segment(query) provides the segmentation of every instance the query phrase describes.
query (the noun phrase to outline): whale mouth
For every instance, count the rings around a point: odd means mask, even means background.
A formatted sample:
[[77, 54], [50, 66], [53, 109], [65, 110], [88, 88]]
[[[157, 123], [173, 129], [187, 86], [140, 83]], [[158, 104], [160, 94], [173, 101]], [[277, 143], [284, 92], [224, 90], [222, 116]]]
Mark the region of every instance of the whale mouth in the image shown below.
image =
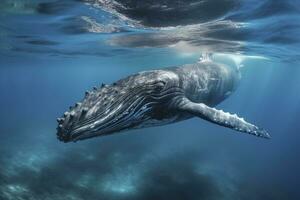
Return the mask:
[[57, 139], [61, 141], [66, 143], [72, 141], [71, 137], [70, 136], [72, 135], [58, 131], [56, 135], [57, 135]]
[[66, 142], [64, 143], [70, 142], [74, 140], [74, 137], [71, 131], [64, 129], [62, 125], [61, 127], [60, 124], [57, 128], [57, 134], [56, 132], [57, 138], [57, 139], [63, 142]]
[[67, 129], [62, 126], [58, 126], [57, 131], [57, 136], [58, 140], [59, 140], [66, 143], [70, 142], [74, 142], [98, 136], [99, 135], [104, 135], [108, 133], [106, 131], [105, 134], [103, 130], [101, 130], [93, 129], [92, 125], [88, 125], [75, 129]]
[[67, 126], [69, 122], [66, 120], [67, 121], [63, 124], [59, 124], [59, 125], [57, 128], [57, 135], [56, 133], [58, 140], [59, 140], [66, 143], [69, 142], [74, 142], [94, 137], [101, 135], [105, 135], [108, 134], [109, 130], [105, 130], [99, 129], [96, 127], [95, 127], [94, 123], [87, 124], [83, 126], [75, 128], [74, 128], [71, 126]]
[[71, 142], [77, 142], [77, 141], [86, 139], [98, 136], [99, 135], [99, 131], [94, 131], [94, 132], [87, 130], [78, 131], [74, 130], [75, 131], [67, 132], [63, 132], [59, 131], [57, 132], [57, 136], [58, 140], [59, 140], [66, 143]]
[[[67, 113], [65, 118], [58, 118], [57, 136], [58, 140], [66, 143], [69, 142], [74, 142], [91, 138], [98, 136], [102, 136], [110, 134], [110, 133], [119, 132], [125, 129], [134, 125], [133, 121], [134, 122], [139, 122], [139, 117], [150, 109], [152, 103], [148, 104], [149, 106], [144, 105], [145, 97], [139, 97], [134, 101], [130, 103], [130, 106], [122, 106], [122, 104], [118, 105], [108, 112], [98, 116], [94, 115], [91, 115], [84, 120], [80, 118], [76, 120], [76, 114], [72, 113]], [[70, 118], [71, 114], [73, 115], [73, 118]]]

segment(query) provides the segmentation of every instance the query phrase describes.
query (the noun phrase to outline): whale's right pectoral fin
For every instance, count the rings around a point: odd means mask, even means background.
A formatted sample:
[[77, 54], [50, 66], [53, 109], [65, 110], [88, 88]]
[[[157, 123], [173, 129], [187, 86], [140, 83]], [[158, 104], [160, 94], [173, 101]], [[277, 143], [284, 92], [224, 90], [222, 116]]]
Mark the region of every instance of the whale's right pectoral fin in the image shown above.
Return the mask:
[[219, 125], [233, 129], [237, 131], [246, 133], [260, 137], [266, 138], [270, 138], [270, 136], [265, 130], [261, 129], [254, 125], [245, 121], [244, 119], [239, 117], [235, 114], [232, 114], [221, 111], [223, 110], [218, 110], [214, 108], [212, 108], [202, 103], [196, 103], [192, 102], [185, 98], [184, 98], [179, 106], [179, 110], [183, 111], [211, 122]]

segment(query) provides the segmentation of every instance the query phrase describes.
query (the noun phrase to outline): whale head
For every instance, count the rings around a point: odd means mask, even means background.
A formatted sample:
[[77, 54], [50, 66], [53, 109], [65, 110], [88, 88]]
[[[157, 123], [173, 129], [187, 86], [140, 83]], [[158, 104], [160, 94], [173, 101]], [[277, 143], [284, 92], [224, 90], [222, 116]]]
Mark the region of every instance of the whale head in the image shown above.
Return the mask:
[[122, 131], [129, 129], [142, 127], [145, 122], [153, 120], [155, 118], [154, 111], [158, 109], [171, 98], [179, 92], [179, 88], [174, 86], [174, 80], [168, 75], [163, 75], [158, 71], [153, 72], [140, 73], [121, 80], [111, 85], [103, 85], [98, 88], [95, 87], [93, 91], [87, 92], [83, 100], [71, 107], [69, 111], [65, 112], [62, 117], [57, 119], [58, 123], [57, 132], [58, 139], [64, 142], [77, 141], [98, 136], [102, 136]]

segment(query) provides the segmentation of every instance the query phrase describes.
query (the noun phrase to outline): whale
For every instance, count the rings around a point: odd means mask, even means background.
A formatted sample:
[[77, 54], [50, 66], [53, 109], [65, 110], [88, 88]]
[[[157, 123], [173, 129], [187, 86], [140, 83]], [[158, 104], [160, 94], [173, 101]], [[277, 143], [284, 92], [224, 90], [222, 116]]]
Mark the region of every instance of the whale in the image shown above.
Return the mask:
[[90, 91], [86, 91], [83, 100], [78, 102], [67, 111], [57, 120], [58, 124], [57, 129], [57, 137], [60, 141], [67, 142], [74, 142], [100, 136], [105, 136], [130, 130], [164, 125], [173, 123], [192, 118], [197, 117], [217, 125], [231, 129], [237, 132], [245, 133], [263, 138], [270, 138], [269, 132], [247, 121], [236, 114], [227, 112], [215, 107], [226, 99], [236, 90], [241, 78], [240, 70], [236, 67], [208, 60], [203, 60], [196, 63], [182, 65], [154, 70], [140, 72], [129, 76], [109, 85], [103, 84]]

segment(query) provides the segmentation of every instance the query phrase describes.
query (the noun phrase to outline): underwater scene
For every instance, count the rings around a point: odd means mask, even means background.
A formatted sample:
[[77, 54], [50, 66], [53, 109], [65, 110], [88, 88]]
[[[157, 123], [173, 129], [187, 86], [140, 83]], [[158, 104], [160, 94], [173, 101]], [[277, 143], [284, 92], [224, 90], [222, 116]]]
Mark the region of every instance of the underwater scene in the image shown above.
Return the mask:
[[0, 0], [0, 9], [0, 200], [295, 200], [300, 199], [299, 183], [300, 177], [300, 24], [300, 0]]

